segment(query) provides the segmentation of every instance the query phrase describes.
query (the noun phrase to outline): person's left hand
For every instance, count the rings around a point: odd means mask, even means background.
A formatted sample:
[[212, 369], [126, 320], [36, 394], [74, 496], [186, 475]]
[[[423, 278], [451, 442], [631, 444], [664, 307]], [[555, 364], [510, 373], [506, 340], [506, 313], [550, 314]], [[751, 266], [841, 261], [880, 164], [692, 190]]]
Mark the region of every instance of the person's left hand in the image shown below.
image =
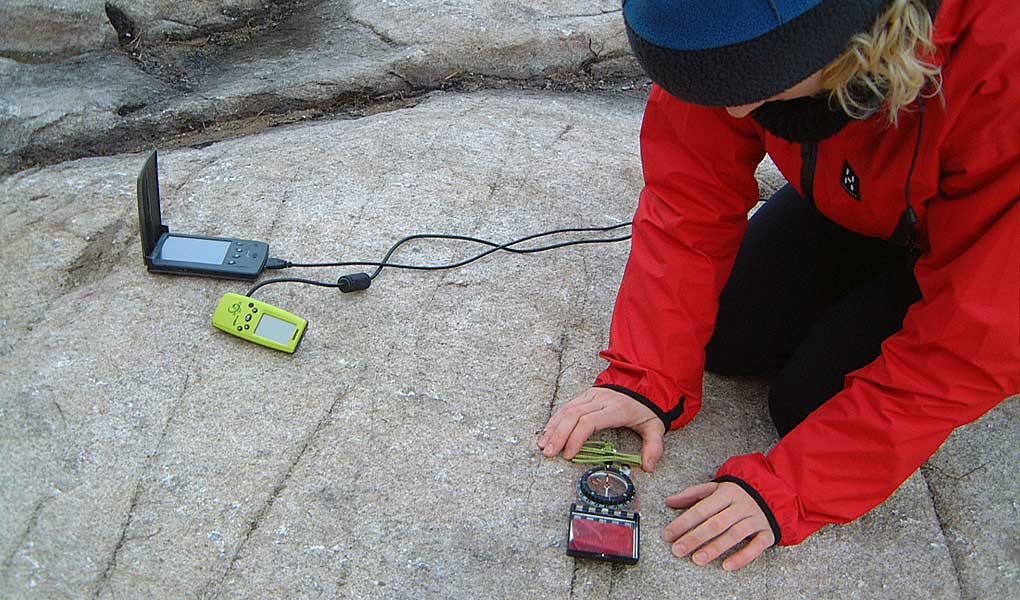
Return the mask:
[[746, 545], [723, 562], [723, 569], [730, 571], [739, 569], [750, 563], [775, 542], [775, 537], [765, 515], [755, 500], [740, 486], [730, 482], [717, 483], [711, 482], [690, 487], [666, 499], [667, 506], [675, 509], [682, 508], [688, 509], [673, 521], [663, 530], [663, 539], [672, 545], [673, 552], [678, 558], [696, 550], [692, 560], [697, 565], [704, 566], [732, 547], [749, 538]]

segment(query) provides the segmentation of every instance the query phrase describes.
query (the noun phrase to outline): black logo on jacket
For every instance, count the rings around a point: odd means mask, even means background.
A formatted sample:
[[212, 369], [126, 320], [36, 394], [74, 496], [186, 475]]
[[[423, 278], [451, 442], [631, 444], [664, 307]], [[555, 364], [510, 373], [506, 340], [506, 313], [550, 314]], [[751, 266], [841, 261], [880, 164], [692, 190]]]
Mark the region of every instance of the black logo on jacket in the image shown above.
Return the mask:
[[841, 185], [846, 192], [857, 201], [861, 201], [860, 188], [860, 181], [857, 175], [853, 170], [848, 161], [844, 161], [841, 178]]

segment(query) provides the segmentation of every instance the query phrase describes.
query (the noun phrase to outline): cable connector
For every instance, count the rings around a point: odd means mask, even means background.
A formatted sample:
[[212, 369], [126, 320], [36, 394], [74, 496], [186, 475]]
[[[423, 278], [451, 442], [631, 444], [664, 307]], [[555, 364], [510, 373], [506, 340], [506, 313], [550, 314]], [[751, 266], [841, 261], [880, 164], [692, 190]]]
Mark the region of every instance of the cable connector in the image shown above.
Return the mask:
[[364, 290], [369, 288], [371, 284], [371, 277], [366, 273], [356, 273], [342, 276], [338, 279], [337, 286], [341, 292], [347, 293], [351, 292]]
[[281, 259], [271, 257], [267, 259], [265, 267], [267, 269], [274, 270], [288, 268], [293, 264], [291, 262]]

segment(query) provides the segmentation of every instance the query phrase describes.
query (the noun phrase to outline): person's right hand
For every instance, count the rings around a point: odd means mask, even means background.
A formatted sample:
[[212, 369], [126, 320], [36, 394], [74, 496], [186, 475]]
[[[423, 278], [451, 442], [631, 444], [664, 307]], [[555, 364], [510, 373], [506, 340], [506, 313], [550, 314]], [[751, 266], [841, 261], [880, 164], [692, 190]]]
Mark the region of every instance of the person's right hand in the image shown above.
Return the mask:
[[663, 452], [664, 423], [648, 407], [624, 394], [610, 389], [593, 387], [566, 403], [550, 419], [538, 444], [546, 457], [554, 457], [562, 450], [564, 458], [569, 460], [577, 454], [588, 437], [600, 430], [616, 427], [627, 427], [639, 434], [643, 440], [642, 451], [642, 470], [652, 471]]

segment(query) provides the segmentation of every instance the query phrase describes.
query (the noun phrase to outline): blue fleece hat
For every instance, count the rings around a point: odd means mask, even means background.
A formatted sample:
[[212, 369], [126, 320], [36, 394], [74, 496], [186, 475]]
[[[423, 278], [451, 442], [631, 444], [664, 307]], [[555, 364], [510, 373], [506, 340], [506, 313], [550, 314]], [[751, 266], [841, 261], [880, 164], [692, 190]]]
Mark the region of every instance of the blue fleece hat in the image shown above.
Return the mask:
[[704, 105], [735, 106], [765, 100], [788, 89], [827, 65], [843, 52], [852, 36], [868, 31], [886, 5], [888, 0], [624, 0], [623, 11], [628, 35], [634, 54], [648, 76], [672, 95], [690, 102]]

